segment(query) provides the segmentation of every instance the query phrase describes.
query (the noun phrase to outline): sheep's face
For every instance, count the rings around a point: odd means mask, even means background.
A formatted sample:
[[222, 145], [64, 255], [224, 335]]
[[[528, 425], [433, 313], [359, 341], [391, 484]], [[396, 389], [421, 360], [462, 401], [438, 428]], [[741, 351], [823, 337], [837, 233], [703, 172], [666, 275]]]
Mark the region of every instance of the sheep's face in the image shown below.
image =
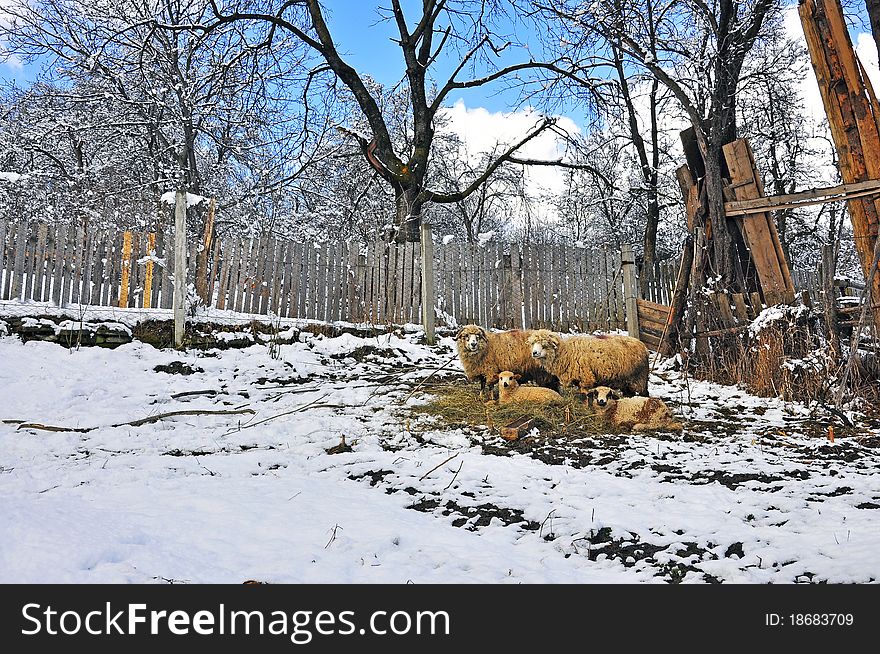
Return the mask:
[[604, 407], [613, 401], [621, 398], [623, 394], [619, 391], [605, 386], [598, 386], [589, 391], [588, 396], [591, 397], [598, 406]]
[[554, 333], [545, 330], [539, 330], [527, 340], [531, 346], [531, 354], [534, 359], [538, 359], [545, 363], [551, 363], [554, 359], [559, 346], [559, 340]]
[[517, 381], [521, 376], [520, 374], [516, 374], [509, 371], [505, 371], [499, 374], [499, 385], [501, 389], [514, 390], [519, 386]]
[[463, 352], [475, 353], [481, 350], [487, 342], [485, 331], [481, 328], [476, 326], [466, 326], [461, 330], [457, 336], [458, 346]]

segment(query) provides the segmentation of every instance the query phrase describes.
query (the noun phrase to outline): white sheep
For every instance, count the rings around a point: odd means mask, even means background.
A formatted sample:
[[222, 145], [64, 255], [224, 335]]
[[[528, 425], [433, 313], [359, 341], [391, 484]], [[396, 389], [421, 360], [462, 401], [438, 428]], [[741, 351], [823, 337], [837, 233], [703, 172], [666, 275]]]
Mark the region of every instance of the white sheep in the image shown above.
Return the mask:
[[545, 370], [532, 356], [528, 341], [531, 331], [512, 330], [501, 332], [489, 332], [476, 325], [466, 325], [460, 329], [456, 335], [456, 344], [459, 358], [465, 373], [469, 381], [479, 380], [481, 396], [487, 386], [492, 387], [498, 380], [499, 374], [504, 371], [510, 371], [521, 375], [522, 382], [533, 381], [540, 385], [558, 389], [558, 380]]
[[544, 404], [553, 403], [559, 403], [563, 401], [563, 397], [553, 389], [537, 386], [520, 386], [517, 380], [521, 378], [521, 375], [508, 371], [502, 371], [499, 376], [499, 404], [527, 402]]
[[648, 395], [648, 352], [646, 346], [637, 339], [626, 336], [609, 335], [560, 337], [557, 333], [545, 329], [536, 331], [528, 337], [532, 356], [547, 371], [558, 378], [562, 388], [577, 384], [580, 391], [584, 392], [598, 385], [605, 385], [620, 389], [626, 395]]
[[599, 386], [592, 389], [587, 393], [598, 413], [608, 423], [612, 426], [619, 429], [639, 432], [660, 430], [679, 431], [683, 429], [682, 423], [675, 420], [670, 409], [663, 401], [657, 398], [641, 397], [624, 397], [620, 391], [604, 386]]

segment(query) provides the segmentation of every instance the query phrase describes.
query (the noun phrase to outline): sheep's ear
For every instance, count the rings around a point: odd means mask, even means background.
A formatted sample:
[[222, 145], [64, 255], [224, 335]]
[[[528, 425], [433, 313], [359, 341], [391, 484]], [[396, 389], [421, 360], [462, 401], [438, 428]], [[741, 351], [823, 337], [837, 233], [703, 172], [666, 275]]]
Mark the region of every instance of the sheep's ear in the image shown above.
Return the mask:
[[513, 378], [519, 380], [521, 378], [521, 374], [517, 373], [513, 375]]
[[623, 398], [623, 394], [620, 390], [614, 389], [613, 389], [610, 394], [612, 398], [619, 399]]
[[585, 395], [589, 398], [596, 397], [598, 393], [596, 389], [594, 388], [587, 391], [586, 391]]

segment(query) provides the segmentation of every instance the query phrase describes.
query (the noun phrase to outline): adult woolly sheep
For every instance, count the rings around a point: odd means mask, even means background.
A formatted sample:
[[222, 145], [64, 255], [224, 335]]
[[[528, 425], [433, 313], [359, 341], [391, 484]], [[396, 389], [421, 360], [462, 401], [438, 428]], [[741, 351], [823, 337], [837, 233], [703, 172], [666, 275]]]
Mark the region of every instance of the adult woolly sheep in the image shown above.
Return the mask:
[[551, 403], [559, 403], [563, 402], [563, 397], [553, 389], [537, 386], [520, 386], [517, 380], [522, 376], [509, 371], [502, 371], [499, 376], [499, 404], [505, 404], [515, 402], [526, 402], [546, 404]]
[[558, 380], [543, 368], [537, 360], [533, 359], [528, 341], [531, 331], [512, 330], [503, 332], [489, 332], [477, 325], [466, 325], [460, 329], [456, 335], [456, 344], [459, 358], [465, 373], [469, 381], [480, 380], [480, 394], [483, 395], [486, 387], [492, 387], [498, 380], [499, 373], [509, 371], [520, 374], [523, 382], [533, 381], [539, 385], [559, 389]]
[[534, 332], [528, 339], [532, 356], [546, 370], [557, 377], [562, 387], [577, 385], [582, 393], [598, 385], [604, 385], [619, 389], [626, 395], [648, 395], [648, 350], [640, 340], [626, 336], [577, 336], [562, 338], [557, 333], [542, 329]]
[[668, 430], [679, 431], [683, 429], [682, 423], [675, 420], [668, 406], [661, 400], [657, 398], [641, 397], [623, 397], [621, 392], [606, 386], [600, 386], [592, 389], [587, 393], [594, 399], [594, 405], [604, 420], [612, 426], [622, 430], [641, 431]]

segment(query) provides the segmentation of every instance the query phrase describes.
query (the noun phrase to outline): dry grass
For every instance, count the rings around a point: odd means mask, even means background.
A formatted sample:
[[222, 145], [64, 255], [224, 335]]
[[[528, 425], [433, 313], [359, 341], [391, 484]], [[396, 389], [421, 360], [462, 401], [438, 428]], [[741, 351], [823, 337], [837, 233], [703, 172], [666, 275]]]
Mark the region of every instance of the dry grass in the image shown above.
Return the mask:
[[475, 427], [488, 427], [494, 434], [502, 427], [524, 415], [535, 417], [535, 425], [543, 435], [575, 435], [607, 433], [607, 429], [591, 407], [574, 394], [566, 395], [564, 403], [557, 405], [545, 405], [533, 403], [515, 403], [489, 406], [480, 398], [475, 386], [459, 382], [439, 384], [424, 393], [428, 403], [412, 407], [413, 412], [434, 417], [450, 428]]

